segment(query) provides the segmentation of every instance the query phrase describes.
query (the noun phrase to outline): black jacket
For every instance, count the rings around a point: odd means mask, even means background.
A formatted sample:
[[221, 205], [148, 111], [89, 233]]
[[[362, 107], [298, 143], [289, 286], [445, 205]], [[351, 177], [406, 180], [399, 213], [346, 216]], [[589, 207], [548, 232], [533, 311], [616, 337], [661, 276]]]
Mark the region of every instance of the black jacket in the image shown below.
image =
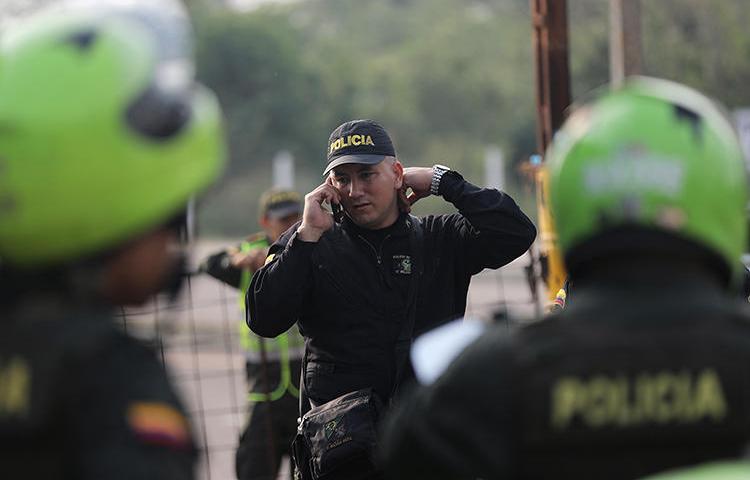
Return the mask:
[[687, 464], [740, 455], [750, 437], [750, 318], [745, 306], [720, 288], [718, 281], [700, 273], [662, 268], [656, 262], [577, 281], [575, 299], [563, 312], [509, 335], [504, 328], [493, 328], [463, 352], [431, 387], [418, 387], [393, 410], [382, 445], [392, 479], [517, 478], [590, 478], [629, 479]]
[[[402, 261], [410, 257], [409, 231], [403, 214], [394, 225], [380, 232], [363, 231], [347, 219], [324, 234], [317, 243], [304, 242], [296, 237], [296, 226], [285, 234], [269, 249], [274, 259], [254, 275], [247, 296], [247, 321], [252, 330], [262, 336], [273, 337], [285, 331], [296, 321], [306, 339], [307, 353], [305, 384], [307, 394], [316, 404], [328, 401], [344, 393], [371, 386], [386, 399], [393, 389], [395, 366], [394, 346], [406, 314], [406, 296], [409, 274]], [[464, 314], [470, 277], [485, 268], [498, 268], [523, 254], [534, 240], [536, 232], [532, 223], [508, 195], [496, 190], [479, 188], [467, 182], [454, 171], [443, 176], [439, 193], [458, 208], [458, 214], [429, 216], [420, 219], [423, 231], [424, 274], [420, 283], [414, 331], [421, 332]]]
[[67, 301], [51, 296], [19, 301], [13, 309], [6, 309], [0, 304], [0, 471], [4, 479], [193, 479], [197, 455], [186, 413], [153, 349], [121, 331], [106, 311], [88, 307], [70, 307]]

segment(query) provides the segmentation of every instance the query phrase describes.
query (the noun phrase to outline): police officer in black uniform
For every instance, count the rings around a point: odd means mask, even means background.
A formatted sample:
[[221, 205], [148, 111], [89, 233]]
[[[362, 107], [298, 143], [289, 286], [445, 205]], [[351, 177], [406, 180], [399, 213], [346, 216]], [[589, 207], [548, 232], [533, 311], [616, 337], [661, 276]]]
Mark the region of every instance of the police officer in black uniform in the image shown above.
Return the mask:
[[121, 330], [111, 314], [121, 305], [140, 304], [161, 289], [176, 288], [182, 261], [178, 246], [183, 213], [190, 197], [216, 177], [223, 158], [219, 107], [214, 97], [194, 82], [184, 48], [190, 26], [178, 6], [144, 4], [96, 5], [64, 8], [27, 19], [5, 33], [0, 48], [0, 287], [0, 477], [7, 479], [193, 479], [196, 450], [187, 416], [155, 352]]
[[549, 154], [551, 205], [567, 267], [576, 282], [575, 300], [563, 312], [510, 335], [494, 327], [462, 352], [432, 385], [417, 388], [390, 419], [383, 445], [390, 478], [589, 478], [630, 479], [678, 466], [740, 455], [750, 435], [750, 318], [730, 286], [742, 277], [737, 260], [747, 244], [745, 215], [746, 185], [743, 157], [731, 125], [712, 102], [694, 90], [672, 82], [641, 78], [575, 111], [556, 136]]
[[[535, 227], [505, 192], [474, 186], [453, 170], [438, 165], [431, 168], [404, 168], [396, 158], [393, 145], [384, 128], [370, 119], [346, 122], [333, 130], [328, 143], [328, 163], [324, 171], [326, 181], [306, 196], [302, 222], [272, 245], [267, 264], [254, 275], [248, 294], [248, 324], [254, 332], [267, 337], [277, 336], [297, 321], [307, 342], [302, 388], [309, 402], [303, 402], [303, 413], [311, 405], [320, 405], [346, 393], [370, 386], [385, 403], [391, 397], [407, 352], [411, 331], [420, 332], [464, 314], [470, 277], [486, 268], [499, 268], [524, 253], [535, 238]], [[412, 218], [407, 213], [410, 204], [430, 194], [441, 196], [457, 207], [459, 213]], [[421, 269], [413, 326], [408, 333], [402, 331], [408, 315], [411, 282]], [[321, 206], [325, 202], [344, 208], [339, 222]], [[414, 241], [414, 222], [419, 222], [423, 239]]]

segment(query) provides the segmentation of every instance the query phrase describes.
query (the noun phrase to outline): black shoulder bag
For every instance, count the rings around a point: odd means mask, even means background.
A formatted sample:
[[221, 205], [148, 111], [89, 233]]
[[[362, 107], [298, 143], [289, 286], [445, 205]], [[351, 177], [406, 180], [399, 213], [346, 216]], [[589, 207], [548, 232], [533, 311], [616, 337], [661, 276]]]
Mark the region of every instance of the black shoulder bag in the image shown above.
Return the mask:
[[[295, 465], [295, 480], [323, 480], [331, 478], [345, 478], [349, 479], [366, 478], [376, 470], [375, 451], [377, 440], [377, 425], [383, 410], [382, 402], [370, 387], [345, 394], [324, 404], [312, 408], [299, 419], [298, 431], [292, 445], [293, 458]], [[395, 342], [394, 352], [396, 369], [391, 397], [395, 392], [403, 374], [412, 338], [416, 314], [418, 290], [423, 270], [423, 230], [419, 218], [409, 215], [410, 246], [414, 269], [411, 277], [407, 305], [407, 317]], [[309, 402], [304, 396], [304, 371], [303, 367], [300, 396], [301, 406]]]

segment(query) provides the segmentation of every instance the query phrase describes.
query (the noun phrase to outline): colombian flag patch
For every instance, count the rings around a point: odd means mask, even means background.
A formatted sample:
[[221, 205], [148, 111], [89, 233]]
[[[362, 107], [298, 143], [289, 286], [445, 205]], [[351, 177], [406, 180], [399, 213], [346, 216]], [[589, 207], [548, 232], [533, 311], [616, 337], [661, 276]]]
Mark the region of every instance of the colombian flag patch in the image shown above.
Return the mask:
[[564, 309], [566, 305], [566, 300], [567, 294], [565, 289], [561, 288], [558, 292], [555, 299], [554, 300], [554, 304], [561, 308], [562, 309]]
[[189, 449], [192, 444], [187, 420], [184, 415], [171, 405], [159, 402], [134, 402], [127, 409], [127, 422], [137, 438], [144, 443], [180, 449]]

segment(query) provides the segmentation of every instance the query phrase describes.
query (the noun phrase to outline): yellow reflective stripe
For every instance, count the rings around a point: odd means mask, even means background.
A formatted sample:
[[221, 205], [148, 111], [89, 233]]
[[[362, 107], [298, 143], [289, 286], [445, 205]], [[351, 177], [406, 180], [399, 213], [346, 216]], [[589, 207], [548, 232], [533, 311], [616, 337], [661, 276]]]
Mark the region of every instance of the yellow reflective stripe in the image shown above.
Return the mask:
[[249, 328], [244, 321], [238, 324], [239, 330], [240, 344], [242, 348], [247, 351], [252, 351], [257, 349], [257, 338], [253, 338], [254, 336], [249, 329]]
[[[298, 399], [299, 391], [291, 378], [289, 345], [297, 347], [304, 346], [304, 340], [295, 324], [288, 332], [280, 335], [271, 341], [264, 343], [268, 351], [278, 351], [281, 370], [279, 385], [272, 393], [258, 393], [250, 392], [247, 399], [252, 402], [274, 401], [279, 399], [287, 392]], [[260, 352], [260, 338], [251, 332], [243, 320], [240, 325], [240, 344], [247, 351]], [[240, 285], [239, 305], [243, 312], [245, 311], [245, 295], [249, 287], [254, 272], [243, 270]], [[258, 248], [264, 248], [269, 246], [267, 240], [263, 239], [255, 242], [241, 242], [240, 251], [245, 253]], [[266, 260], [266, 264], [273, 260], [274, 255], [269, 255]]]
[[[239, 290], [239, 305], [243, 312], [246, 310], [245, 300], [245, 296], [250, 284], [253, 272], [243, 268], [241, 275]], [[240, 252], [246, 253], [256, 248], [261, 248], [261, 246], [256, 244], [260, 242], [256, 242], [252, 243], [245, 241], [241, 243]], [[263, 243], [268, 243], [264, 241]]]
[[[243, 319], [239, 326], [240, 344], [243, 349], [252, 351], [257, 350], [258, 346], [257, 339], [250, 331]], [[246, 300], [246, 293], [250, 285], [253, 273], [248, 270], [243, 269], [241, 275], [239, 290], [238, 304], [242, 312], [246, 312], [245, 298]], [[264, 248], [268, 246], [266, 238], [262, 238], [253, 242], [243, 241], [240, 246], [240, 252], [246, 253], [258, 248]]]
[[291, 371], [289, 361], [288, 339], [286, 334], [282, 334], [275, 338], [279, 345], [280, 351], [280, 358], [281, 372], [279, 384], [273, 392], [267, 393], [262, 393], [250, 392], [248, 395], [248, 400], [254, 402], [275, 401], [281, 398], [287, 391], [292, 395], [298, 398], [299, 393], [291, 380]]
[[[265, 339], [265, 347], [267, 352], [277, 352], [283, 349], [288, 350], [291, 348], [299, 349], [304, 347], [304, 340], [295, 323], [288, 331], [283, 334], [286, 340], [283, 346], [277, 341], [279, 337], [272, 339]], [[251, 332], [244, 321], [237, 324], [240, 330], [240, 337], [243, 348], [250, 352], [256, 353], [260, 351], [259, 336]]]

